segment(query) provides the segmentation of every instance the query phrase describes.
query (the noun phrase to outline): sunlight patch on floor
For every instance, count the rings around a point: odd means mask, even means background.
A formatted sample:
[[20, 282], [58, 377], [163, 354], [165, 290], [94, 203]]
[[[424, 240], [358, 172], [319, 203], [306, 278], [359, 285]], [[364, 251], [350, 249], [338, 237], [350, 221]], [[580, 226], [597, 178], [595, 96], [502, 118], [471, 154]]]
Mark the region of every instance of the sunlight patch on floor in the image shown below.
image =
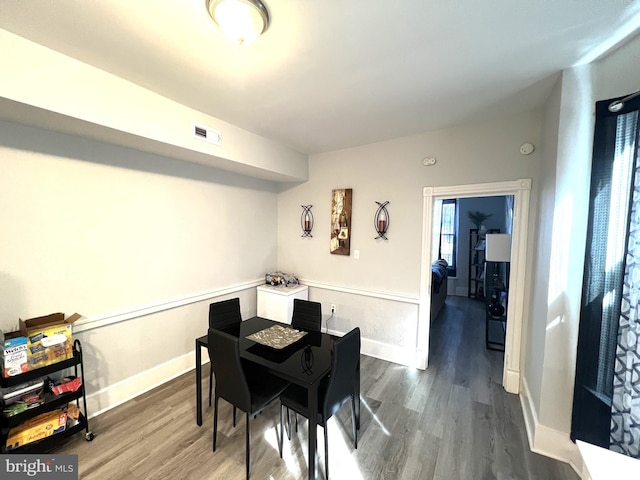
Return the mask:
[[[288, 448], [288, 440], [285, 432], [283, 435], [283, 460], [285, 463], [288, 471], [296, 478], [303, 478], [302, 468], [304, 468], [304, 473], [306, 476], [306, 455], [304, 465], [301, 465], [296, 457], [292, 453], [290, 448]], [[276, 452], [279, 452], [279, 430], [274, 427], [270, 427], [264, 434], [265, 439]]]
[[378, 425], [382, 430], [385, 435], [390, 436], [391, 436], [390, 432], [388, 431], [384, 425], [377, 417], [371, 409], [370, 407], [364, 399], [361, 399], [361, 406], [364, 406], [367, 410], [368, 411], [372, 418]]
[[[356, 451], [352, 451], [353, 447], [353, 439], [351, 435], [344, 431], [340, 422], [333, 418], [329, 421], [329, 471], [340, 472], [339, 477], [354, 480], [365, 480], [355, 458]], [[291, 441], [287, 440], [286, 429], [283, 436], [283, 460], [288, 471], [296, 478], [303, 478], [307, 476], [308, 456], [308, 435], [306, 419], [300, 418], [297, 433], [292, 421]], [[317, 431], [317, 458], [318, 478], [324, 478], [325, 467], [324, 462], [325, 455], [324, 448], [324, 430], [320, 426]], [[279, 433], [274, 426], [265, 431], [264, 438], [277, 453], [278, 450]], [[270, 480], [276, 480], [274, 476], [270, 476]], [[293, 445], [296, 441], [300, 445]]]

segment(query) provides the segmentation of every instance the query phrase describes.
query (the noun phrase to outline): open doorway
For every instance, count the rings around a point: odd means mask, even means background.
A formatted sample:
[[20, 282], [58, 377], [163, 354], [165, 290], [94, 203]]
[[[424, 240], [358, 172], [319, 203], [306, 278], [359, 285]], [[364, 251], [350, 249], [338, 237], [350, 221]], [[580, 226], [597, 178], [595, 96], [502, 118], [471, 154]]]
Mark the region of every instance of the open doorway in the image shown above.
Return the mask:
[[[485, 347], [491, 350], [504, 351], [506, 331], [509, 284], [510, 244], [513, 213], [513, 196], [495, 195], [497, 196], [437, 199], [434, 204], [434, 238], [439, 237], [437, 248], [432, 249], [433, 261], [441, 259], [447, 262], [447, 287], [448, 297], [460, 297], [459, 302], [464, 303], [463, 298], [476, 303], [467, 309], [474, 316], [473, 321], [484, 324]], [[439, 209], [441, 213], [438, 220]]]
[[506, 313], [509, 320], [506, 327], [504, 364], [502, 385], [509, 392], [518, 394], [520, 379], [520, 358], [524, 308], [524, 280], [526, 272], [526, 254], [527, 232], [529, 217], [529, 203], [531, 182], [528, 178], [514, 181], [445, 187], [425, 187], [423, 193], [424, 220], [423, 225], [423, 253], [420, 309], [418, 331], [418, 368], [427, 368], [429, 353], [429, 336], [430, 330], [429, 313], [431, 306], [431, 260], [437, 256], [437, 250], [440, 242], [439, 215], [436, 211], [436, 202], [444, 199], [459, 198], [513, 196], [510, 268], [508, 278], [510, 293]]
[[[452, 198], [443, 200], [437, 199], [434, 203], [434, 238], [439, 237], [437, 245], [432, 250], [432, 260], [439, 258], [446, 259], [448, 266], [448, 291], [450, 295], [466, 297], [482, 301], [488, 296], [485, 276], [486, 258], [486, 235], [498, 233], [510, 235], [512, 231], [513, 196], [497, 195], [496, 196]], [[504, 270], [503, 265], [499, 265], [500, 271]], [[451, 214], [447, 216], [448, 210], [452, 210]], [[438, 215], [439, 210], [445, 215]]]

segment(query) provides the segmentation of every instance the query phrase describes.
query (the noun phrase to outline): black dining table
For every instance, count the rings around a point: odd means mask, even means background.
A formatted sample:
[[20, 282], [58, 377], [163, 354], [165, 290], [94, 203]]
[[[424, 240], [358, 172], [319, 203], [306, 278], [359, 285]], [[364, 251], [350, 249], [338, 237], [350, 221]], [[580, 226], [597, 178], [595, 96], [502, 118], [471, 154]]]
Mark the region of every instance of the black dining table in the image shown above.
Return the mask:
[[[254, 317], [240, 323], [239, 327], [231, 330], [224, 330], [239, 338], [240, 357], [245, 360], [261, 366], [270, 373], [302, 387], [307, 390], [310, 411], [317, 411], [318, 397], [318, 388], [321, 382], [330, 372], [332, 364], [332, 354], [334, 337], [328, 334], [319, 332], [309, 332], [290, 346], [280, 349], [276, 349], [256, 342], [245, 337], [275, 325], [286, 326], [281, 323], [259, 317]], [[201, 349], [209, 347], [207, 335], [196, 339], [196, 382], [197, 424], [202, 426]], [[317, 467], [317, 422], [315, 414], [309, 419], [308, 458], [308, 479], [315, 479]], [[359, 390], [356, 405], [359, 412]]]

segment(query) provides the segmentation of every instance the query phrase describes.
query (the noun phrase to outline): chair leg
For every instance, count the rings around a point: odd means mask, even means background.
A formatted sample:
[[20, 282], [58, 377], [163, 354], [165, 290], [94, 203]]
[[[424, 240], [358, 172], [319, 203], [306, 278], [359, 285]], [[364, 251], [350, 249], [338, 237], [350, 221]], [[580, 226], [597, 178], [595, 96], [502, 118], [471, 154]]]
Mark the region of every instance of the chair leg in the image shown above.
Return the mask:
[[213, 370], [210, 361], [210, 365], [209, 384], [209, 406], [211, 406], [212, 398], [212, 386], [213, 374]]
[[246, 412], [246, 479], [249, 480], [250, 468], [250, 414]]
[[325, 472], [326, 480], [329, 480], [329, 470], [328, 449], [328, 423], [325, 419], [324, 426], [324, 437], [325, 459]]
[[213, 437], [213, 450], [215, 453], [216, 447], [217, 433], [218, 411], [218, 398], [216, 395], [214, 402], [214, 416]]
[[358, 443], [357, 430], [357, 425], [358, 423], [356, 418], [356, 414], [355, 397], [352, 396], [352, 400], [351, 404], [352, 410], [353, 430], [354, 438], [354, 446], [356, 450], [357, 448]]
[[291, 428], [290, 415], [290, 411], [288, 407], [286, 411], [287, 413], [287, 432], [288, 440], [291, 441]]
[[236, 406], [233, 406], [233, 426], [235, 429], [236, 423]]
[[281, 403], [279, 408], [280, 412], [280, 419], [279, 444], [279, 448], [280, 458], [284, 457], [283, 456], [283, 407]]

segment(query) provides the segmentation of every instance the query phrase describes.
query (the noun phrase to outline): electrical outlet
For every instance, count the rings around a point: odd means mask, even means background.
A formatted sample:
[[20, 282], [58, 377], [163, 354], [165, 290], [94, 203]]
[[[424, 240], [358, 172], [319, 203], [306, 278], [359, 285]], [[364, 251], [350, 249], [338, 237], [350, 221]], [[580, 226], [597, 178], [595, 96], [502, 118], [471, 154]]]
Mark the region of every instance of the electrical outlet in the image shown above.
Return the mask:
[[336, 309], [336, 305], [335, 304], [331, 304], [331, 313], [334, 314], [335, 314]]

